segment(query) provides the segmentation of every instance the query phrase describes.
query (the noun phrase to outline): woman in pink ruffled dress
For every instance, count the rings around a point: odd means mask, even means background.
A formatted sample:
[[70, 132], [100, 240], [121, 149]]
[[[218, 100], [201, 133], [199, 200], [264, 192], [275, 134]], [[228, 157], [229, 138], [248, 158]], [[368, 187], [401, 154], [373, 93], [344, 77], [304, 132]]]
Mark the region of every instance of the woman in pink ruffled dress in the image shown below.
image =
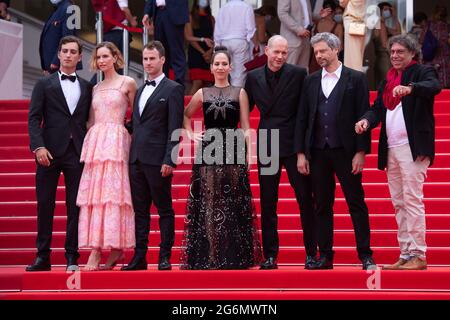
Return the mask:
[[79, 247], [92, 249], [85, 270], [91, 271], [98, 270], [101, 259], [102, 250], [109, 249], [111, 252], [103, 269], [112, 269], [122, 257], [124, 249], [135, 248], [135, 231], [134, 214], [132, 206], [128, 168], [128, 161], [131, 138], [124, 125], [127, 108], [133, 103], [137, 87], [135, 81], [129, 77], [120, 75], [115, 71], [123, 67], [123, 58], [116, 46], [109, 42], [103, 42], [96, 47], [91, 60], [91, 68], [104, 72], [104, 80], [96, 85], [93, 90], [93, 98], [88, 123], [88, 129], [82, 149], [81, 160], [84, 164], [84, 168], [80, 183], [77, 200], [77, 204], [80, 208], [79, 225]]

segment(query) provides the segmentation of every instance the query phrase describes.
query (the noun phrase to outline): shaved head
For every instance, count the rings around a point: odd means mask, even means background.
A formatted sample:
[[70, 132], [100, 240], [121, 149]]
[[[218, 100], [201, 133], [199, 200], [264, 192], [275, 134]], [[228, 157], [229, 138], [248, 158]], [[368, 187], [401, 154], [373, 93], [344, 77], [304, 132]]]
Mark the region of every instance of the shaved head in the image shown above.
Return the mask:
[[273, 35], [268, 41], [268, 46], [273, 49], [274, 45], [279, 43], [284, 45], [287, 46], [288, 44], [287, 40], [282, 36], [280, 35]]

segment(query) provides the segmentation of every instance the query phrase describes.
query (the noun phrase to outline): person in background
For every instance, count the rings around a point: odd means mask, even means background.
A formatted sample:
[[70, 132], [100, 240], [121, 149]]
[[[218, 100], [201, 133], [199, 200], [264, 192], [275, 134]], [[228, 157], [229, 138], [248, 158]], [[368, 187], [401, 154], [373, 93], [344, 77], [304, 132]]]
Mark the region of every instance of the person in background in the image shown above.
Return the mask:
[[10, 1], [8, 0], [1, 0], [0, 3], [0, 19], [6, 20], [9, 21], [11, 20], [11, 17], [9, 13], [8, 14], [8, 9]]
[[350, 25], [353, 23], [357, 23], [364, 22], [366, 11], [366, 0], [339, 0], [340, 6], [345, 9], [343, 17], [344, 27], [344, 49], [347, 54], [344, 55], [344, 65], [349, 68], [360, 71], [363, 71], [363, 58], [365, 46], [366, 35], [356, 35], [350, 34]]
[[209, 0], [195, 0], [192, 7], [190, 15], [190, 20], [185, 26], [185, 37], [188, 42], [189, 40], [188, 55], [189, 76], [192, 82], [192, 85], [188, 95], [193, 95], [196, 91], [214, 80], [210, 70], [210, 61], [212, 54], [214, 42], [212, 41], [215, 21], [211, 13], [211, 9], [209, 4]]
[[377, 127], [382, 122], [378, 150], [378, 169], [386, 170], [391, 198], [395, 209], [395, 215], [398, 226], [398, 240], [400, 248], [400, 257], [394, 264], [383, 266], [384, 270], [423, 270], [427, 268], [426, 255], [427, 244], [425, 240], [426, 232], [425, 209], [423, 201], [423, 186], [426, 176], [427, 168], [432, 164], [435, 154], [435, 124], [433, 112], [434, 98], [441, 90], [436, 72], [432, 67], [418, 64], [416, 60], [420, 60], [421, 50], [416, 40], [411, 35], [398, 35], [389, 39], [390, 56], [392, 67], [389, 71], [385, 80], [380, 87], [374, 105], [355, 124], [355, 133], [360, 134]]
[[427, 30], [430, 29], [432, 33], [438, 41], [438, 45], [436, 53], [432, 61], [425, 62], [426, 64], [434, 67], [437, 71], [439, 80], [443, 88], [450, 88], [450, 25], [447, 21], [447, 9], [445, 6], [437, 5], [434, 10], [432, 19], [428, 25], [423, 31], [421, 36], [422, 42]]
[[[323, 3], [323, 12], [329, 12], [326, 16], [319, 19], [316, 24], [313, 30], [313, 34], [325, 32], [329, 32], [335, 34], [343, 45], [344, 31], [342, 21], [342, 16], [343, 8], [337, 5], [334, 0], [325, 0]], [[309, 73], [312, 73], [320, 69], [321, 69], [312, 53], [310, 60]], [[336, 16], [336, 11], [338, 8], [340, 13]], [[343, 49], [341, 44], [341, 51]]]
[[[125, 25], [129, 25], [132, 27], [137, 27], [137, 17], [133, 16], [128, 6], [129, 5], [128, 0], [90, 0], [95, 10], [103, 12], [104, 15], [112, 15], [111, 19], [118, 23]], [[111, 42], [118, 48], [121, 53], [123, 53], [123, 37], [124, 29], [120, 27], [111, 24], [107, 22], [104, 22], [104, 31], [103, 38], [104, 42]], [[91, 79], [91, 82], [94, 86], [97, 82], [97, 77], [95, 73]], [[118, 74], [123, 75], [123, 68], [117, 70]], [[131, 33], [129, 36], [129, 42], [133, 41]], [[107, 10], [105, 5], [111, 6]], [[122, 19], [117, 17], [122, 17]]]
[[225, 5], [220, 8], [217, 18], [214, 31], [214, 41], [217, 46], [222, 46], [226, 47], [233, 63], [233, 67], [230, 72], [231, 81], [231, 85], [238, 87], [244, 87], [247, 74], [244, 64], [251, 59], [251, 54], [250, 43], [253, 42], [254, 47], [259, 51], [259, 44], [254, 36], [256, 31], [255, 22], [255, 18], [252, 6], [241, 0], [230, 0]]
[[[59, 70], [60, 65], [60, 61], [58, 57], [58, 44], [63, 37], [71, 35], [75, 35], [75, 29], [70, 27], [67, 22], [69, 17], [68, 8], [74, 3], [70, 0], [50, 0], [51, 4], [53, 5], [55, 10], [48, 18], [45, 24], [40, 37], [39, 50], [41, 63], [41, 67], [45, 75], [53, 73]], [[77, 66], [77, 70], [82, 69], [81, 61]]]
[[154, 39], [161, 42], [165, 49], [166, 58], [164, 66], [164, 73], [169, 77], [169, 69], [173, 70], [176, 82], [184, 86], [186, 70], [186, 59], [184, 47], [184, 32], [185, 24], [189, 22], [189, 9], [188, 0], [150, 0], [146, 2], [144, 10], [144, 16], [142, 20], [143, 25], [149, 30], [154, 30]]
[[272, 36], [267, 29], [267, 24], [271, 21], [276, 18], [277, 15], [276, 8], [270, 5], [264, 5], [254, 11], [255, 16], [256, 34], [257, 39], [259, 43], [263, 45], [267, 44], [267, 40]]
[[381, 23], [384, 23], [385, 26], [387, 31], [387, 35], [388, 39], [393, 36], [401, 34], [402, 30], [401, 29], [401, 25], [399, 19], [398, 19], [395, 7], [390, 3], [388, 2], [382, 2], [378, 4], [378, 6], [380, 10]]
[[298, 65], [307, 69], [308, 69], [310, 60], [310, 43], [309, 41], [313, 24], [311, 12], [311, 5], [310, 0], [278, 0], [278, 15], [281, 22], [280, 35], [287, 39], [289, 46], [289, 52], [287, 60], [287, 63]]
[[423, 12], [416, 12], [413, 18], [414, 24], [410, 31], [409, 30], [409, 34], [413, 35], [420, 44], [420, 39], [422, 32], [426, 27], [428, 23], [428, 19], [427, 15]]

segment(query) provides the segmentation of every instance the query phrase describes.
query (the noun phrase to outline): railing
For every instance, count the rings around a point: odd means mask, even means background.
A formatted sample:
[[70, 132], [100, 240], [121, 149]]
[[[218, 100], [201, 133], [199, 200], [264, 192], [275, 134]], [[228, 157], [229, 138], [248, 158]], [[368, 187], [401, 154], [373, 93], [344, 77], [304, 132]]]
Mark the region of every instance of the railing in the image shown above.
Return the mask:
[[[134, 32], [142, 34], [142, 41], [144, 47], [148, 42], [148, 30], [145, 28], [138, 28], [130, 27], [114, 20], [107, 16], [104, 16], [102, 12], [96, 12], [97, 44], [101, 43], [103, 40], [103, 25], [105, 21], [110, 24], [123, 29], [123, 46], [122, 51], [124, 62], [123, 74], [128, 76], [129, 62], [129, 32]], [[99, 70], [97, 73], [97, 80], [98, 82], [102, 80], [102, 75]], [[146, 79], [146, 72], [142, 71], [143, 78]]]
[[[32, 67], [40, 69], [39, 48], [39, 42], [40, 34], [44, 26], [44, 22], [14, 8], [9, 8], [8, 11], [11, 15], [13, 22], [24, 24], [24, 63]], [[85, 68], [78, 72], [83, 78], [88, 79], [92, 78], [92, 74], [85, 66], [89, 66], [89, 62], [90, 54], [94, 51], [96, 44], [92, 43], [80, 38], [80, 40], [83, 46], [83, 64]], [[143, 69], [141, 63], [130, 62], [127, 72], [137, 81], [142, 81]]]

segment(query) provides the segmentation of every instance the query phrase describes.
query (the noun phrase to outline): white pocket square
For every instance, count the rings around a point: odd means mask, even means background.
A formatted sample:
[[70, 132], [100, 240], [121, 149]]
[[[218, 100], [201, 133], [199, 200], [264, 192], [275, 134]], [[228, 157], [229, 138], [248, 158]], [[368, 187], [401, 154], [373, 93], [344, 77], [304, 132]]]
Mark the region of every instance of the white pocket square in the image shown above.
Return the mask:
[[160, 101], [158, 102], [165, 102], [167, 100], [163, 98], [162, 98], [158, 100]]

